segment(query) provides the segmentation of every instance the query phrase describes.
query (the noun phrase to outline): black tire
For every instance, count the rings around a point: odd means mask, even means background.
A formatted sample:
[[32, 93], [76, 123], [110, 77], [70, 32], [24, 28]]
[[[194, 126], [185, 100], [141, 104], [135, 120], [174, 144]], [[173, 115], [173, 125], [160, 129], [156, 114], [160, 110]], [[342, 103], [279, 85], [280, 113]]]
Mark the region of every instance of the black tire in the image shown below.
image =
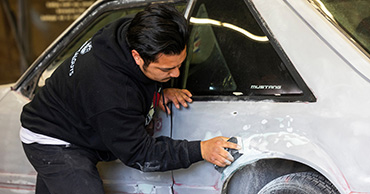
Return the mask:
[[295, 173], [285, 175], [277, 178], [273, 180], [263, 187], [257, 194], [335, 194], [339, 193], [337, 189], [324, 177], [317, 173], [311, 172], [301, 172]]

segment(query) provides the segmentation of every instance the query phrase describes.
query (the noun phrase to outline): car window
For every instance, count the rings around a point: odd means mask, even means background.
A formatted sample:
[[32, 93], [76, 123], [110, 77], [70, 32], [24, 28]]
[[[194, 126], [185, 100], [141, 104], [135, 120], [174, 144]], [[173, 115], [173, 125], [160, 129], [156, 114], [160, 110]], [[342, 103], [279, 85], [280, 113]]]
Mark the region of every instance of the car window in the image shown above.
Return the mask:
[[327, 18], [331, 19], [334, 23], [339, 25], [343, 29], [359, 44], [366, 50], [367, 54], [370, 54], [370, 1], [368, 0], [322, 0], [320, 1], [315, 1], [316, 5], [320, 8], [321, 12], [326, 15]]
[[[58, 55], [54, 61], [45, 69], [40, 78], [38, 82], [38, 87], [43, 87], [45, 84], [45, 80], [51, 76], [51, 75], [60, 64], [70, 56], [77, 50], [78, 50], [81, 45], [89, 39], [100, 29], [106, 25], [120, 18], [127, 17], [134, 17], [136, 13], [143, 10], [146, 7], [136, 7], [117, 10], [112, 11], [104, 13], [89, 25], [85, 27], [85, 29], [64, 48], [60, 55]], [[174, 5], [180, 12], [184, 12], [185, 7], [185, 3], [178, 3]]]
[[38, 87], [40, 87], [44, 86], [45, 82], [45, 81], [55, 70], [61, 63], [75, 52], [83, 43], [89, 39], [100, 29], [107, 24], [108, 24], [119, 18], [126, 17], [134, 16], [136, 13], [143, 9], [144, 8], [132, 8], [132, 9], [112, 11], [113, 12], [108, 12], [102, 15], [84, 30], [83, 31], [79, 36], [72, 41], [70, 43], [63, 51], [46, 69], [42, 74], [38, 83]]
[[304, 90], [292, 75], [292, 73], [286, 66], [289, 60], [283, 60], [276, 51], [268, 38], [243, 0], [235, 0], [231, 3], [223, 0], [197, 0], [189, 17], [190, 29], [190, 36], [188, 46], [188, 55], [182, 67], [182, 73], [179, 81], [182, 88], [190, 90], [194, 95], [203, 96], [222, 95], [255, 98], [263, 96], [268, 99], [271, 99], [282, 96], [300, 96], [304, 94]]

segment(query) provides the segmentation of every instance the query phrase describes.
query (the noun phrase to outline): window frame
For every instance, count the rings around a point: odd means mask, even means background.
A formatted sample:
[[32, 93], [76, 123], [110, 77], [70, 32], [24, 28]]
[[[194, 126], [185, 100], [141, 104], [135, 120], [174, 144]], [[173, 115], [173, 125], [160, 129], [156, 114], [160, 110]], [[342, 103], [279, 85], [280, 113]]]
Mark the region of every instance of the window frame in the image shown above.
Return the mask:
[[[193, 95], [193, 100], [196, 101], [265, 101], [263, 100], [278, 102], [316, 102], [316, 98], [306, 84], [299, 74], [290, 60], [278, 42], [273, 35], [271, 31], [264, 20], [255, 7], [251, 0], [243, 0], [246, 5], [261, 29], [269, 39], [271, 45], [282, 61], [298, 87], [302, 90], [303, 94], [301, 95], [286, 95], [276, 96], [270, 95], [242, 96], [220, 95]], [[194, 10], [196, 0], [191, 6], [190, 13], [186, 16], [188, 21]], [[181, 81], [177, 79], [173, 80], [171, 85], [175, 87], [180, 85]]]
[[116, 11], [121, 10], [139, 7], [145, 7], [150, 4], [155, 3], [163, 3], [176, 5], [181, 3], [186, 4], [186, 8], [189, 3], [185, 0], [170, 0], [166, 1], [160, 0], [150, 0], [146, 1], [138, 0], [133, 0], [128, 2], [124, 1], [114, 0], [98, 0], [92, 5], [76, 20], [62, 33], [58, 37], [55, 41], [51, 43], [49, 47], [36, 59], [22, 76], [18, 80], [11, 88], [14, 91], [18, 91], [27, 98], [32, 99], [34, 95], [41, 76], [45, 69], [65, 51], [66, 46], [75, 41], [75, 39], [79, 37], [81, 33], [85, 31], [85, 27], [90, 25], [94, 23], [98, 18], [107, 13]]

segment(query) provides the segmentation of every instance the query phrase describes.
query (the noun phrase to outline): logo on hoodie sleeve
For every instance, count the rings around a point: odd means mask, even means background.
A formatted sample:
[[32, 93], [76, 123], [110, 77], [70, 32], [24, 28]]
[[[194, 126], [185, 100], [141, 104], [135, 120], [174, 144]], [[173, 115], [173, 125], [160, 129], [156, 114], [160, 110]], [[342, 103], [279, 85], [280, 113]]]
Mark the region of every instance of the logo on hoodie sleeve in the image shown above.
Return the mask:
[[74, 73], [74, 67], [77, 60], [77, 58], [79, 54], [83, 55], [90, 51], [92, 48], [92, 44], [90, 39], [84, 43], [79, 49], [77, 52], [75, 52], [71, 60], [70, 65], [69, 76], [71, 77]]

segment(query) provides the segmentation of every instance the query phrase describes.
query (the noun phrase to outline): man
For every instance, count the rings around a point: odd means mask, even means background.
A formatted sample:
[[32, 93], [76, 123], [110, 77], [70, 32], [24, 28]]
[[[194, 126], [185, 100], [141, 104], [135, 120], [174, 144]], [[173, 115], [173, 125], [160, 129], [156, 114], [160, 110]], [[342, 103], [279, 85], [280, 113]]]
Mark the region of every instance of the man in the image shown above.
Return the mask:
[[176, 140], [166, 137], [153, 138], [146, 132], [145, 127], [150, 122], [150, 108], [159, 104], [163, 110], [168, 111], [167, 102], [173, 102], [178, 109], [181, 104], [187, 108], [187, 103], [192, 101], [190, 92], [186, 90], [174, 89], [167, 89], [160, 91], [160, 84], [179, 76], [179, 69], [186, 56], [186, 44], [188, 37], [188, 32], [186, 22], [182, 15], [173, 7], [157, 4], [146, 7], [144, 11], [137, 14], [134, 19], [121, 19], [106, 26], [97, 33], [59, 67], [35, 96], [33, 100], [24, 107], [21, 117], [22, 126], [20, 134], [27, 157], [38, 173], [37, 178], [36, 193], [74, 193], [83, 194], [104, 193], [101, 180], [96, 167], [97, 162], [113, 160], [117, 158], [127, 165], [145, 171], [163, 171], [189, 167], [193, 163], [204, 159], [219, 166], [229, 165], [234, 159], [223, 148], [237, 148], [237, 145], [227, 142], [225, 137], [219, 137], [206, 141], [196, 141]]

